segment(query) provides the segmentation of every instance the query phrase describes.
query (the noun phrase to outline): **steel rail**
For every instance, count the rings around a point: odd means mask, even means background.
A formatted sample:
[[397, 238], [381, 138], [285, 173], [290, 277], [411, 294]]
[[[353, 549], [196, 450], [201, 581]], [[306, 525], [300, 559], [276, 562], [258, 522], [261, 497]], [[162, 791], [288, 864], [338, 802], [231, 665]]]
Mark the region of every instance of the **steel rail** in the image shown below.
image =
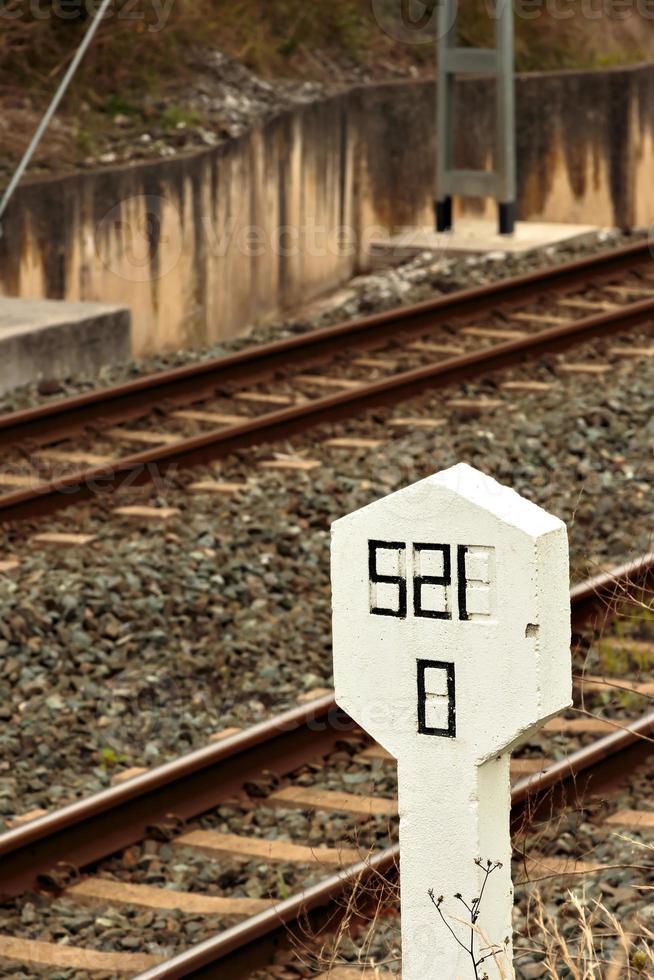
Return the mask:
[[591, 577], [571, 588], [571, 603], [574, 611], [573, 624], [577, 630], [586, 624], [590, 618], [600, 616], [610, 619], [615, 611], [616, 604], [629, 597], [634, 598], [634, 592], [638, 593], [654, 586], [654, 552], [644, 555], [640, 558], [622, 565], [616, 577], [616, 570], [608, 570]]
[[567, 290], [653, 261], [651, 245], [645, 240], [618, 249], [466, 290], [460, 290], [434, 299], [309, 332], [303, 335], [253, 347], [240, 352], [136, 379], [132, 381], [0, 417], [0, 448], [34, 439], [40, 442], [54, 433], [61, 439], [93, 422], [125, 419], [170, 399], [195, 400], [219, 386], [252, 381], [287, 369], [290, 363], [298, 365], [340, 353], [346, 345], [371, 346], [395, 337], [404, 338], [455, 318], [466, 317], [495, 306], [523, 302], [531, 297], [549, 294], [552, 289]]
[[[395, 876], [399, 865], [400, 845], [393, 845], [299, 893], [138, 975], [137, 980], [178, 980], [216, 977], [218, 963], [222, 980], [248, 975], [241, 967], [245, 960], [248, 970], [253, 966], [253, 953], [259, 959], [266, 956], [272, 937], [288, 930], [293, 923], [307, 918], [333, 903], [346, 892], [357, 887], [364, 889], [369, 882], [380, 876]], [[641, 717], [636, 723], [598, 740], [591, 746], [578, 750], [565, 760], [522, 780], [513, 787], [511, 797], [511, 820], [515, 823], [527, 807], [536, 808], [546, 800], [553, 789], [558, 791], [558, 805], [571, 800], [579, 802], [591, 787], [595, 790], [609, 778], [614, 779], [617, 770], [626, 771], [625, 756], [629, 754], [633, 763], [654, 752], [654, 712]]]
[[[61, 861], [84, 867], [141, 839], [149, 827], [170, 813], [185, 820], [205, 812], [242, 789], [243, 784], [266, 769], [284, 775], [306, 761], [308, 742], [314, 755], [326, 754], [344, 733], [358, 728], [337, 706], [332, 692], [308, 704], [294, 708], [222, 740], [193, 751], [177, 759], [0, 835], [0, 900], [13, 897], [33, 886], [39, 876]], [[640, 587], [654, 578], [654, 553], [616, 567], [613, 571], [571, 588], [572, 626], [577, 629], [580, 615], [587, 619], [590, 602], [602, 609], [613, 594], [624, 595], [626, 586]]]
[[[186, 977], [227, 980], [241, 976], [246, 977], [254, 966], [265, 963], [271, 937], [287, 930], [292, 924], [331, 905], [348, 890], [359, 884], [363, 889], [370, 880], [380, 876], [387, 877], [395, 873], [399, 862], [399, 845], [394, 845], [375, 854], [369, 858], [324, 879], [315, 885], [239, 923], [138, 975], [137, 980], [175, 980]], [[215, 972], [219, 963], [220, 974]], [[255, 943], [258, 948], [252, 952]]]
[[263, 769], [284, 774], [306, 761], [307, 741], [320, 753], [327, 753], [340, 736], [355, 729], [354, 723], [336, 705], [333, 694], [329, 694], [187, 754], [138, 776], [69, 805], [0, 835], [0, 900], [11, 898], [34, 886], [38, 877], [61, 861], [84, 866], [142, 839], [149, 827], [173, 813], [176, 818], [188, 819], [208, 810], [239, 791], [248, 780], [259, 777]]
[[5, 522], [35, 517], [98, 495], [121, 486], [125, 487], [161, 478], [169, 468], [194, 466], [250, 446], [282, 440], [318, 424], [334, 422], [373, 407], [405, 400], [427, 389], [441, 388], [518, 363], [527, 358], [564, 349], [588, 340], [631, 329], [654, 320], [654, 298], [622, 308], [575, 320], [521, 338], [396, 374], [376, 382], [256, 417], [237, 425], [221, 427], [190, 438], [118, 459], [113, 463], [74, 473], [41, 485], [0, 496], [0, 520]]

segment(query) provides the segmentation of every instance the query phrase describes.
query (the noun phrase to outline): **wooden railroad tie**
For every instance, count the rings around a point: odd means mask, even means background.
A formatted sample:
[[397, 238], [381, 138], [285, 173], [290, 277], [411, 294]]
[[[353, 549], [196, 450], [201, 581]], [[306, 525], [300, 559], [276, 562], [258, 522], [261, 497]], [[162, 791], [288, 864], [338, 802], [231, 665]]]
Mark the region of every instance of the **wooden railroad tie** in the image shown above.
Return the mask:
[[352, 363], [358, 366], [373, 368], [378, 368], [386, 370], [394, 370], [397, 366], [397, 361], [395, 360], [385, 358], [365, 357], [361, 357], [359, 358], [355, 358]]
[[314, 700], [333, 693], [332, 689], [321, 687], [319, 688], [315, 688], [308, 691], [304, 692], [297, 696], [296, 701], [301, 704], [308, 703]]
[[114, 461], [113, 457], [91, 453], [76, 451], [49, 449], [38, 450], [34, 454], [36, 457], [47, 461], [67, 463], [76, 463], [91, 466], [100, 466], [110, 464]]
[[58, 970], [63, 969], [72, 969], [77, 971], [100, 972], [111, 975], [125, 975], [132, 976], [150, 969], [162, 962], [164, 958], [147, 954], [103, 952], [80, 947], [0, 935], [0, 958], [35, 966], [43, 966]]
[[146, 767], [134, 766], [116, 773], [112, 776], [111, 781], [112, 785], [120, 785], [132, 779], [144, 774], [149, 771]]
[[196, 830], [183, 835], [172, 842], [175, 846], [194, 848], [194, 850], [211, 857], [229, 857], [234, 856], [246, 861], [256, 859], [274, 862], [285, 862], [303, 864], [321, 864], [339, 867], [344, 867], [364, 859], [366, 855], [352, 848], [330, 847], [320, 846], [312, 847], [278, 839], [251, 838], [233, 834], [220, 833], [212, 831]]
[[580, 734], [587, 733], [608, 733], [618, 731], [620, 726], [607, 720], [593, 717], [572, 719], [557, 717], [547, 722], [544, 726], [543, 730], [547, 732], [556, 733]]
[[557, 305], [576, 309], [592, 311], [604, 311], [608, 312], [617, 309], [616, 304], [604, 301], [592, 301], [575, 298], [557, 300]]
[[461, 355], [465, 353], [465, 349], [460, 346], [449, 344], [426, 341], [417, 341], [408, 345], [409, 349], [421, 352], [430, 353], [442, 353], [454, 355]]
[[579, 675], [575, 677], [576, 683], [583, 687], [583, 691], [604, 691], [610, 693], [631, 693], [644, 696], [650, 696], [654, 695], [654, 682], [633, 682], [620, 678], [609, 678], [590, 675]]
[[609, 349], [609, 354], [617, 357], [634, 358], [649, 358], [654, 357], [654, 347], [649, 347], [615, 346], [610, 348]]
[[142, 443], [149, 445], [171, 445], [181, 441], [182, 436], [170, 433], [154, 432], [135, 430], [131, 430], [119, 428], [108, 429], [106, 434], [110, 437], [120, 441], [124, 441]]
[[21, 826], [47, 815], [48, 811], [42, 808], [35, 808], [12, 818], [9, 822], [10, 826], [14, 827], [17, 826]]
[[569, 856], [564, 857], [533, 854], [528, 854], [525, 861], [527, 878], [526, 880], [516, 882], [516, 886], [527, 884], [532, 880], [539, 880], [543, 878], [564, 876], [590, 874], [607, 869], [609, 865], [603, 863], [593, 862], [586, 860], [579, 860]]
[[552, 383], [546, 382], [524, 380], [526, 381], [516, 381], [503, 382], [500, 386], [502, 390], [510, 391], [533, 392], [537, 393], [551, 390], [555, 387]]
[[267, 403], [287, 406], [294, 403], [294, 399], [288, 396], [278, 395], [271, 393], [264, 393], [252, 391], [240, 391], [234, 393], [232, 397], [238, 400], [249, 401], [259, 403]]
[[383, 445], [383, 440], [379, 439], [371, 439], [351, 437], [339, 437], [325, 440], [324, 445], [334, 448], [355, 449], [359, 448], [366, 449], [373, 449]]
[[308, 384], [312, 384], [319, 387], [331, 387], [342, 388], [348, 390], [353, 390], [362, 386], [363, 382], [359, 380], [329, 377], [320, 375], [303, 374], [295, 376], [293, 380]]
[[66, 898], [85, 904], [126, 904], [152, 909], [177, 910], [190, 914], [236, 916], [247, 916], [254, 915], [269, 908], [275, 904], [274, 900], [209, 895], [201, 893], [179, 891], [166, 888], [125, 882], [102, 877], [90, 877], [67, 888], [63, 893]]
[[546, 314], [540, 314], [524, 312], [509, 313], [509, 318], [517, 320], [521, 322], [557, 325], [567, 324], [571, 322], [569, 318]]
[[216, 742], [221, 741], [228, 737], [235, 735], [241, 732], [241, 728], [232, 726], [219, 731], [209, 736], [209, 742]]
[[397, 814], [398, 807], [396, 799], [388, 799], [352, 794], [336, 791], [315, 789], [308, 787], [289, 786], [272, 794], [266, 799], [266, 803], [292, 809], [333, 811], [366, 817], [391, 817]]
[[64, 532], [43, 532], [32, 536], [31, 541], [36, 543], [66, 545], [83, 545], [88, 544], [96, 540], [96, 536], [91, 534]]
[[250, 421], [250, 416], [245, 416], [197, 410], [181, 410], [173, 413], [173, 417], [181, 420], [194, 421], [213, 423], [220, 425], [237, 425], [245, 422]]
[[639, 830], [645, 829], [650, 830], [654, 830], [654, 811], [632, 810], [620, 810], [607, 817], [605, 822], [610, 825], [615, 825], [630, 829]]
[[236, 482], [224, 482], [209, 480], [202, 480], [190, 484], [188, 488], [192, 493], [223, 494], [231, 494], [249, 490], [249, 484]]
[[386, 425], [394, 427], [416, 428], [431, 429], [437, 429], [447, 424], [447, 420], [438, 418], [434, 419], [419, 417], [395, 417], [387, 420]]
[[524, 339], [528, 335], [525, 331], [497, 328], [473, 327], [462, 328], [461, 333], [465, 335], [487, 339], [502, 340], [504, 341]]
[[491, 411], [501, 407], [508, 407], [503, 400], [490, 398], [480, 397], [482, 398], [456, 398], [448, 400], [446, 404], [451, 409], [464, 412], [469, 412], [474, 413], [486, 411]]
[[173, 507], [156, 507], [141, 505], [128, 505], [114, 508], [114, 515], [149, 520], [168, 520], [181, 514], [180, 509]]
[[259, 463], [259, 467], [264, 469], [279, 470], [302, 471], [308, 472], [322, 465], [321, 461], [316, 460], [297, 458], [290, 458], [288, 459], [279, 459], [264, 461]]
[[37, 486], [41, 480], [35, 475], [28, 475], [8, 473], [2, 473], [0, 476], [0, 485], [20, 489], [24, 488], [28, 489]]
[[613, 369], [610, 364], [605, 364], [590, 362], [588, 363], [565, 363], [557, 365], [557, 370], [572, 374], [603, 375]]
[[613, 293], [619, 296], [629, 297], [631, 295], [649, 298], [654, 297], [654, 285], [652, 289], [643, 288], [639, 286], [610, 285], [602, 286], [603, 290]]

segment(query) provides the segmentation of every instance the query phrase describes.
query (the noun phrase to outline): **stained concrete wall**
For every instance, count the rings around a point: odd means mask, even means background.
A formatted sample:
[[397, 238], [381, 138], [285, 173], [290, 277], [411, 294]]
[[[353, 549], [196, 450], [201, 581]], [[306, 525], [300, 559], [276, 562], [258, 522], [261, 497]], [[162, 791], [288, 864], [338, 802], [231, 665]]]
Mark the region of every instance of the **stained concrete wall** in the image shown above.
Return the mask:
[[[251, 325], [330, 288], [361, 268], [368, 240], [386, 229], [432, 224], [435, 94], [430, 82], [407, 82], [358, 88], [283, 113], [222, 146], [174, 159], [24, 183], [12, 201], [0, 240], [0, 292], [14, 296], [100, 301], [130, 306], [133, 312], [133, 348], [136, 355], [186, 346], [203, 345], [238, 334]], [[517, 78], [520, 218], [627, 226], [648, 223], [654, 214], [654, 185], [650, 177], [654, 156], [654, 65], [627, 70], [533, 74]], [[462, 82], [459, 98], [466, 125], [460, 128], [457, 156], [464, 165], [488, 164], [492, 137], [491, 83], [484, 79]], [[493, 208], [482, 202], [468, 202], [467, 210], [492, 215]]]

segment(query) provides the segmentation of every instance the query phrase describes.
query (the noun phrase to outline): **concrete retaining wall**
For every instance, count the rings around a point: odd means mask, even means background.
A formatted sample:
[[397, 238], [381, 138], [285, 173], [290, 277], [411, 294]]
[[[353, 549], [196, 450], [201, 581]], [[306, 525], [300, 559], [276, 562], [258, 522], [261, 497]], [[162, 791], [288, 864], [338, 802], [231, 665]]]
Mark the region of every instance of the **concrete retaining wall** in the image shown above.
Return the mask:
[[[25, 183], [14, 197], [0, 240], [0, 292], [14, 296], [89, 300], [128, 305], [132, 310], [134, 355], [212, 342], [238, 334], [252, 324], [336, 285], [362, 266], [368, 240], [386, 229], [432, 222], [435, 93], [431, 82], [408, 82], [355, 89], [284, 113], [225, 145], [176, 159]], [[654, 65], [627, 70], [535, 74], [519, 77], [517, 86], [519, 131], [520, 218], [627, 226], [647, 224], [654, 214], [654, 184], [649, 176], [654, 158]], [[481, 165], [492, 135], [492, 108], [487, 81], [475, 79], [461, 84], [461, 111], [470, 124], [460, 128], [460, 164]], [[471, 211], [492, 214], [494, 208], [471, 202]]]

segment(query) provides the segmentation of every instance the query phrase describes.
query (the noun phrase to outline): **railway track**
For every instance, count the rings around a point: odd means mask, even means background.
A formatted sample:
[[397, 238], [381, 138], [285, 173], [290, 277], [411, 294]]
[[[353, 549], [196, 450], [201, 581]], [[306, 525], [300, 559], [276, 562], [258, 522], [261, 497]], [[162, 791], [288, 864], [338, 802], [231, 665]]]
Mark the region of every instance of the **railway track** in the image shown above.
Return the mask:
[[[350, 888], [394, 875], [396, 867], [394, 777], [388, 756], [362, 734], [327, 695], [245, 731], [226, 733], [219, 740], [176, 761], [137, 776], [93, 797], [15, 828], [0, 837], [1, 959], [43, 968], [118, 976], [139, 974], [143, 979], [246, 976], [256, 963], [265, 962], [287, 931], [306, 915], [317, 923], [334, 914], [334, 903]], [[633, 771], [653, 749], [654, 713], [641, 715], [643, 704], [653, 695], [652, 684], [609, 675], [589, 659], [586, 643], [575, 654], [577, 713], [549, 724], [541, 746], [529, 745], [513, 763], [513, 819], [516, 833], [568, 805], [579, 807], [589, 793], [596, 796]], [[35, 888], [52, 896], [55, 922], [57, 899], [78, 908], [114, 906], [147, 910], [155, 915], [203, 916], [216, 923], [216, 935], [187, 949], [170, 959], [142, 949], [146, 927], [139, 926], [136, 952], [111, 953], [81, 949], [9, 933], [5, 924], [13, 908], [23, 923], [31, 921]], [[574, 632], [578, 635], [618, 613], [624, 602], [646, 597], [654, 579], [654, 554], [576, 586], [571, 593]], [[144, 880], [139, 868], [151, 866], [145, 842], [153, 837], [166, 841], [176, 868], [174, 854], [196, 856], [183, 859], [197, 868], [226, 861], [248, 869], [247, 874], [227, 873], [227, 885], [218, 874], [178, 889], [172, 869]], [[591, 865], [530, 852], [527, 856], [534, 876], [593, 872]], [[611, 814], [607, 826], [630, 830], [648, 817], [631, 813]], [[598, 717], [606, 690], [629, 697], [616, 713]], [[267, 896], [251, 898], [243, 887], [258, 866]], [[563, 740], [576, 739], [578, 747], [554, 762]], [[229, 895], [231, 881], [241, 897]], [[113, 920], [99, 917], [109, 930]], [[207, 821], [190, 823], [204, 813]]]
[[[275, 442], [314, 425], [346, 418], [372, 406], [395, 403], [427, 389], [454, 385], [489, 372], [600, 337], [648, 330], [654, 315], [654, 276], [648, 243], [640, 243], [609, 253], [336, 326], [135, 381], [0, 418], [0, 445], [5, 453], [0, 473], [0, 518], [4, 522], [38, 516], [109, 490], [157, 479], [171, 466], [191, 466], [255, 444]], [[611, 359], [649, 357], [652, 349], [624, 344], [610, 350]], [[602, 375], [611, 370], [611, 364], [564, 364], [563, 371]]]

